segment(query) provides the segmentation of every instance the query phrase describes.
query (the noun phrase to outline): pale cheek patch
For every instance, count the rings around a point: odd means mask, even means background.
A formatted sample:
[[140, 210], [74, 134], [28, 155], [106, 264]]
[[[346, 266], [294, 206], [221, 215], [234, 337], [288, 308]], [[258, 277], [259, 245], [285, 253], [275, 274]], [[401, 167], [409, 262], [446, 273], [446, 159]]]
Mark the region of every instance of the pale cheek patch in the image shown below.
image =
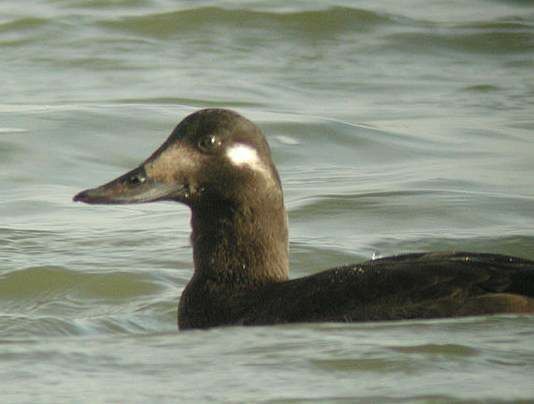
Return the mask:
[[148, 176], [162, 182], [171, 182], [175, 180], [175, 175], [177, 171], [182, 172], [194, 172], [198, 165], [198, 161], [194, 158], [194, 154], [189, 148], [175, 146], [171, 146], [165, 150], [154, 159], [144, 166]]
[[243, 144], [237, 144], [230, 147], [226, 150], [226, 155], [234, 166], [240, 166], [247, 165], [252, 169], [256, 171], [260, 172], [264, 175], [268, 175], [268, 171], [260, 159], [255, 149], [247, 145]]

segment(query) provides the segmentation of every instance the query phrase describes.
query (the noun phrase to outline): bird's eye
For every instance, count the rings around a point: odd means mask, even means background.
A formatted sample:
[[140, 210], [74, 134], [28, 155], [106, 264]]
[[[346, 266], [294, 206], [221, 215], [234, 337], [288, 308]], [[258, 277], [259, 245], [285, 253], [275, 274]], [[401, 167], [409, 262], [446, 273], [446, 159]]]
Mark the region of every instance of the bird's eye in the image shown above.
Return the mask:
[[221, 143], [218, 137], [214, 135], [209, 135], [203, 137], [199, 140], [198, 145], [201, 150], [205, 152], [213, 152]]

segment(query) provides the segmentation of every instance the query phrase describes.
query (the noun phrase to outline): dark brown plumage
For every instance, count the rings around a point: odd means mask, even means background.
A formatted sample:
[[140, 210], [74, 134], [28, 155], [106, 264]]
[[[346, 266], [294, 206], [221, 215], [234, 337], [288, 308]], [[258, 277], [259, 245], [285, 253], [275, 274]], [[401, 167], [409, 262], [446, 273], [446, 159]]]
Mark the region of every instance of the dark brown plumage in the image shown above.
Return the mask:
[[287, 222], [280, 179], [271, 159], [269, 147], [260, 131], [254, 124], [235, 112], [218, 109], [207, 109], [191, 114], [178, 125], [168, 139], [153, 155], [137, 168], [105, 185], [79, 193], [73, 200], [89, 203], [139, 203], [166, 200], [180, 201], [191, 208], [192, 242], [195, 271], [180, 300], [178, 321], [180, 329], [201, 328], [225, 325], [259, 325], [298, 322], [392, 320], [422, 318], [433, 318], [504, 313], [534, 313], [534, 261], [501, 255], [457, 252], [406, 254], [332, 269], [299, 279], [288, 280], [288, 257]]

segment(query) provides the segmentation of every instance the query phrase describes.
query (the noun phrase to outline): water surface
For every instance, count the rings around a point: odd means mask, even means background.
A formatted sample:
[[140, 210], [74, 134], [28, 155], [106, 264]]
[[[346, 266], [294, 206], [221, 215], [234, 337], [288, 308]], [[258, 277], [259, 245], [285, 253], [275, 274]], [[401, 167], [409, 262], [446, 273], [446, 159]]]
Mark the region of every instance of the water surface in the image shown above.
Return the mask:
[[277, 1], [49, 0], [20, 2], [5, 1], [0, 4], [0, 290], [0, 386], [5, 402], [373, 402], [517, 401], [534, 399], [534, 318], [517, 316], [364, 324], [315, 324], [246, 328], [228, 328], [180, 333], [176, 331], [177, 300], [192, 273], [188, 209], [172, 203], [132, 206], [87, 206], [70, 202], [75, 192], [104, 182], [137, 165], [163, 141], [179, 120], [198, 108], [215, 106], [235, 109], [256, 122], [266, 133], [283, 181], [290, 221], [291, 277], [303, 276], [336, 265], [412, 251], [467, 250], [512, 254], [534, 260], [534, 7], [530, 1], [511, 1]]

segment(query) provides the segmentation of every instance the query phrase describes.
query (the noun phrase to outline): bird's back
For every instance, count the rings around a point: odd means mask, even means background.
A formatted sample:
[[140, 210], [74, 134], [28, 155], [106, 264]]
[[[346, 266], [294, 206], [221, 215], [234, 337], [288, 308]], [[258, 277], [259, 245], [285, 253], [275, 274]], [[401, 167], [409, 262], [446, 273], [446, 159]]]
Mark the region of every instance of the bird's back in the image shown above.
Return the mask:
[[268, 286], [249, 296], [242, 303], [248, 308], [241, 322], [245, 324], [267, 324], [297, 322], [344, 321], [348, 322], [393, 320], [423, 318], [436, 318], [507, 313], [534, 313], [534, 261], [502, 255], [454, 252], [456, 253], [421, 253], [396, 256], [335, 268], [306, 277]]

